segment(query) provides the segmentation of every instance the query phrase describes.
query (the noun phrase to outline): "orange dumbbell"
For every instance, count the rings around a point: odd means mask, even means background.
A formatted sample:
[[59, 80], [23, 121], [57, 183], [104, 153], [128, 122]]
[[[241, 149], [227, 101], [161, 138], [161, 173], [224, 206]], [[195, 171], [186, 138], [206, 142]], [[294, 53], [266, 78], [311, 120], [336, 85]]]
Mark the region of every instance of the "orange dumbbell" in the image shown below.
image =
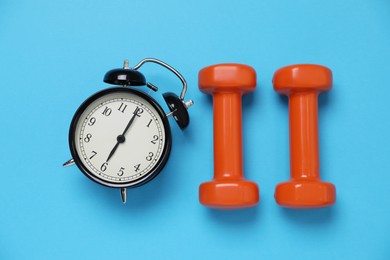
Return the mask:
[[309, 208], [324, 207], [334, 204], [336, 197], [335, 186], [330, 183], [321, 181], [319, 171], [318, 130], [318, 95], [322, 92], [330, 90], [332, 86], [332, 71], [321, 65], [305, 65], [293, 65], [281, 68], [275, 72], [273, 79], [274, 89], [279, 93], [289, 96], [289, 114], [290, 136], [290, 156], [291, 180], [277, 185], [275, 193], [276, 202], [281, 206], [293, 208]]
[[201, 203], [206, 206], [223, 209], [229, 209], [250, 207], [256, 205], [259, 199], [259, 191], [257, 185], [253, 182], [245, 180], [243, 174], [242, 149], [242, 110], [241, 101], [242, 95], [254, 91], [256, 84], [256, 72], [252, 67], [240, 64], [219, 64], [203, 68], [199, 73], [199, 89], [203, 92], [213, 96], [214, 110], [214, 180], [201, 184], [199, 190], [199, 198]]

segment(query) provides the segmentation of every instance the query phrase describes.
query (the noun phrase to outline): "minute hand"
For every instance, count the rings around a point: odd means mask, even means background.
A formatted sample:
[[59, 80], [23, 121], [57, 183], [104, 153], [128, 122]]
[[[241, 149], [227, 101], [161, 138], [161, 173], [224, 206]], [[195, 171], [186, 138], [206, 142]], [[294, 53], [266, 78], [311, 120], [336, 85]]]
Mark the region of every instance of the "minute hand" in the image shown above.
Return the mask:
[[124, 136], [132, 124], [136, 116], [138, 115], [139, 107], [137, 107], [133, 113], [133, 115], [129, 122], [124, 130], [122, 134], [122, 136]]

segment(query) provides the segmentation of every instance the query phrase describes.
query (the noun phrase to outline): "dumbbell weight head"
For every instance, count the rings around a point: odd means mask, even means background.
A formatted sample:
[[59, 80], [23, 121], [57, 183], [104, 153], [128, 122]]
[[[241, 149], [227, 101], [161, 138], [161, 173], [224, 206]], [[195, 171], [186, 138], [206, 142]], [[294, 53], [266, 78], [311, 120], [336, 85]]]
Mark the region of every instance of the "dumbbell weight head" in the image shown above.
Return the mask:
[[319, 92], [324, 92], [330, 90], [332, 87], [332, 73], [330, 69], [324, 66], [313, 64], [298, 64], [296, 65], [292, 65], [281, 68], [274, 73], [273, 81], [274, 89], [279, 93], [283, 94], [288, 95], [295, 92], [301, 92], [305, 91], [316, 90]]
[[228, 63], [226, 64], [221, 64], [213, 65], [203, 68], [199, 73], [199, 89], [203, 92], [208, 94], [212, 94], [218, 92], [238, 92], [242, 94], [248, 93], [254, 91], [256, 87], [256, 71], [251, 67], [247, 65], [239, 64]]
[[275, 190], [275, 199], [278, 204], [288, 208], [319, 208], [328, 206], [334, 204], [336, 199], [336, 191], [335, 187], [332, 183], [320, 181], [320, 180], [313, 182], [314, 181], [296, 180], [291, 180], [291, 181], [280, 183], [277, 186]]

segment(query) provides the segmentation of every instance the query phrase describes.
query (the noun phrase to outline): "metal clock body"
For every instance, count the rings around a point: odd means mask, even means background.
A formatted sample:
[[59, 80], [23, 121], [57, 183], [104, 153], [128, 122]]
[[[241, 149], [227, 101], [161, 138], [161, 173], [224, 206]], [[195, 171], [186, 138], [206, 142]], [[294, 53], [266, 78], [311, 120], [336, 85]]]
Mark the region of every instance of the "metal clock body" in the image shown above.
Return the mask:
[[80, 170], [88, 177], [94, 181], [106, 186], [119, 188], [139, 186], [149, 181], [159, 173], [166, 163], [170, 153], [172, 141], [169, 123], [161, 107], [154, 99], [142, 92], [128, 88], [121, 87], [106, 89], [95, 94], [86, 100], [76, 112], [71, 124], [69, 135], [69, 143], [73, 159]]
[[[133, 188], [144, 184], [156, 177], [165, 165], [169, 157], [172, 145], [171, 129], [167, 118], [172, 116], [182, 130], [189, 125], [189, 116], [187, 110], [193, 103], [192, 99], [185, 103], [184, 98], [187, 88], [187, 83], [180, 73], [172, 67], [164, 62], [153, 58], [147, 58], [142, 60], [131, 69], [126, 59], [123, 68], [110, 70], [104, 75], [104, 82], [109, 84], [122, 86], [105, 89], [92, 95], [78, 108], [71, 122], [69, 133], [69, 143], [72, 159], [65, 162], [64, 166], [76, 164], [81, 171], [89, 178], [98, 183], [109, 187], [121, 189], [122, 202], [126, 203], [126, 188]], [[158, 87], [151, 83], [146, 81], [145, 76], [137, 70], [145, 63], [154, 63], [166, 68], [176, 75], [181, 81], [183, 85], [180, 97], [171, 92], [164, 93], [163, 97], [170, 111], [167, 115], [159, 104], [149, 95], [135, 88], [145, 86], [154, 91], [158, 91]]]

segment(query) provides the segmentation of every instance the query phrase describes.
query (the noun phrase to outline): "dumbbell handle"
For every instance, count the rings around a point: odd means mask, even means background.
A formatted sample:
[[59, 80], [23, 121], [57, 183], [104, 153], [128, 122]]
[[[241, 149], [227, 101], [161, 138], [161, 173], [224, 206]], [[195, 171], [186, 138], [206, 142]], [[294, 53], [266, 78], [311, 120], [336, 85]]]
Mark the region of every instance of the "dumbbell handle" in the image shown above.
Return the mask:
[[242, 94], [238, 92], [232, 93], [217, 93], [219, 92], [213, 94], [214, 118], [214, 179], [240, 179], [243, 177], [242, 150], [242, 104], [241, 100]]
[[319, 160], [318, 137], [318, 92], [314, 90], [314, 91], [291, 93], [289, 96], [289, 107], [290, 141], [290, 157], [291, 175], [292, 179], [319, 179]]

